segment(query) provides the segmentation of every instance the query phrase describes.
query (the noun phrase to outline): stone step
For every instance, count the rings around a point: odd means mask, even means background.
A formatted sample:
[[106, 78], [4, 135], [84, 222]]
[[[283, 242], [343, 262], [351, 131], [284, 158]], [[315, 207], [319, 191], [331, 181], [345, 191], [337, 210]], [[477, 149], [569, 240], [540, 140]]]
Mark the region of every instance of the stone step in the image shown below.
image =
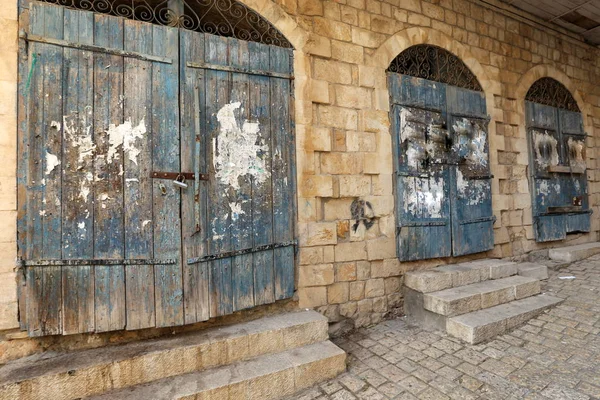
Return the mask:
[[553, 260], [567, 262], [569, 263], [578, 261], [592, 256], [600, 253], [600, 242], [595, 242], [591, 243], [552, 249], [549, 250], [549, 258]]
[[549, 308], [559, 304], [564, 300], [562, 299], [542, 294], [489, 308], [453, 317], [447, 319], [446, 324], [447, 333], [469, 343], [474, 344], [491, 339], [496, 336], [514, 328], [524, 323]]
[[539, 294], [541, 289], [539, 280], [532, 278], [520, 276], [510, 276], [510, 277], [493, 280], [489, 280], [467, 285], [424, 294], [424, 308], [434, 313], [446, 316], [454, 316], [492, 307], [515, 300]]
[[160, 379], [230, 364], [262, 355], [277, 353], [299, 347], [328, 340], [328, 319], [315, 311], [302, 311], [261, 318], [248, 322], [169, 337], [69, 353], [45, 353], [17, 360], [0, 367], [0, 400], [52, 399], [57, 400], [81, 398]]
[[471, 284], [492, 279], [500, 279], [517, 274], [517, 263], [498, 259], [485, 259], [465, 263], [448, 265], [438, 267], [424, 271], [414, 271], [406, 273], [405, 278], [404, 285], [418, 292], [424, 293], [428, 293]]
[[548, 279], [548, 266], [540, 264], [531, 262], [527, 262], [525, 263], [520, 263], [517, 265], [518, 273], [521, 276], [529, 277], [534, 278], [539, 280], [543, 280]]
[[130, 399], [157, 400], [192, 399], [196, 400], [221, 399], [269, 400], [285, 397], [323, 381], [333, 378], [345, 370], [346, 353], [328, 340], [275, 354], [265, 355], [249, 360], [205, 371], [176, 376], [90, 398], [90, 400], [121, 400]]

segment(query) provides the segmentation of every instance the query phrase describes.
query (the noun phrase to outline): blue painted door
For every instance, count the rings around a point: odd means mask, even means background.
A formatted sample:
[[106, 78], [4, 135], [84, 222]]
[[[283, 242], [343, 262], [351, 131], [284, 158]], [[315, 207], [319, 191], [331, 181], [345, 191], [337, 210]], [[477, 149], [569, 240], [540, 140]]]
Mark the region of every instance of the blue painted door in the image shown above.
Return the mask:
[[485, 99], [481, 92], [458, 88], [434, 81], [391, 73], [388, 77], [392, 106], [391, 110], [394, 145], [396, 152], [395, 162], [396, 180], [396, 205], [398, 220], [398, 256], [403, 261], [462, 255], [489, 250], [493, 247], [493, 226], [494, 218], [492, 214], [487, 129], [488, 120], [486, 116]]
[[542, 242], [566, 239], [567, 233], [590, 232], [590, 211], [588, 198], [585, 157], [585, 135], [582, 118], [580, 113], [534, 102], [526, 101], [526, 108], [530, 163], [533, 220], [536, 241]]
[[[20, 267], [19, 303], [21, 326], [34, 336], [184, 325], [293, 296], [294, 264], [293, 227], [294, 205], [293, 141], [291, 111], [291, 54], [288, 50], [57, 6], [31, 2], [27, 52], [22, 53], [20, 81], [20, 121], [18, 223]], [[181, 187], [158, 172], [190, 175]]]

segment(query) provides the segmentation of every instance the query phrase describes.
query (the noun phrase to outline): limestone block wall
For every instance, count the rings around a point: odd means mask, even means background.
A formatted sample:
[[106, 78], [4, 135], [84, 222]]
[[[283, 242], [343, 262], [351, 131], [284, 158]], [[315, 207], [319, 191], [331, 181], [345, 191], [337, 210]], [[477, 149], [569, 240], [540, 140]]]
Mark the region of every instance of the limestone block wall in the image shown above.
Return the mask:
[[17, 5], [16, 1], [1, 1], [0, 6], [0, 161], [0, 252], [1, 256], [0, 261], [0, 330], [18, 327], [16, 286], [14, 269], [16, 256], [16, 173], [17, 111], [17, 56], [18, 36]]
[[[600, 133], [600, 50], [586, 44], [578, 37], [494, 0], [359, 0], [241, 0], [276, 26], [294, 45], [295, 102], [298, 224], [297, 297], [299, 307], [319, 309], [338, 328], [362, 326], [377, 322], [402, 305], [401, 286], [405, 271], [461, 260], [433, 260], [400, 264], [396, 257], [393, 155], [389, 116], [389, 97], [385, 70], [393, 58], [412, 45], [429, 43], [443, 48], [460, 57], [478, 78], [485, 92], [490, 118], [490, 151], [493, 179], [493, 207], [497, 220], [495, 226], [495, 249], [473, 257], [510, 257], [551, 246], [566, 245], [562, 242], [541, 245], [534, 242], [527, 165], [528, 161], [524, 117], [524, 97], [530, 85], [539, 77], [550, 76], [562, 82], [576, 98], [583, 113], [588, 140], [587, 158], [590, 202], [593, 208], [593, 232], [585, 235], [569, 235], [569, 242], [597, 241], [600, 230], [600, 177], [598, 171], [596, 138]], [[0, 331], [17, 327], [16, 283], [13, 267], [16, 254], [16, 198], [17, 0], [0, 1], [0, 155], [3, 162], [0, 171], [0, 247], [3, 256], [0, 262]]]

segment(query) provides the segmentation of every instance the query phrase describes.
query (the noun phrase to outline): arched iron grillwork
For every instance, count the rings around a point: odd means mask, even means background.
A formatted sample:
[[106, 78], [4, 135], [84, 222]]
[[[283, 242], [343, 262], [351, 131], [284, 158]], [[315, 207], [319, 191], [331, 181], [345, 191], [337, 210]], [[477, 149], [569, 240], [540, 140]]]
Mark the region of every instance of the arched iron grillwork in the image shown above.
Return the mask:
[[388, 71], [421, 78], [436, 81], [450, 85], [478, 91], [483, 91], [481, 86], [474, 74], [469, 69], [458, 57], [447, 51], [439, 47], [430, 45], [415, 45], [405, 50], [396, 57], [389, 66]]
[[552, 78], [545, 77], [539, 79], [531, 86], [526, 95], [525, 99], [528, 101], [576, 112], [581, 112], [575, 100], [572, 95], [566, 87], [558, 81]]
[[287, 48], [293, 47], [289, 41], [281, 33], [259, 14], [235, 0], [40, 0], [40, 1], [72, 8], [117, 16], [140, 21], [183, 28], [189, 30], [229, 37]]

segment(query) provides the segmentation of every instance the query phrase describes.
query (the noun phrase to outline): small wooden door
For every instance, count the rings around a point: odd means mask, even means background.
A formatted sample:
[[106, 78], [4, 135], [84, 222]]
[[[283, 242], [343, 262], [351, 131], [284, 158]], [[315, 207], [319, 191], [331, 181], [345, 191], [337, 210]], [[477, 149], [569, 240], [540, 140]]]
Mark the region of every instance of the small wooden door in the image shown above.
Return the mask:
[[[577, 103], [573, 100], [558, 107], [534, 101], [526, 101], [526, 109], [530, 162], [530, 170], [534, 229], [536, 241], [541, 242], [565, 239], [568, 233], [583, 232], [590, 232], [590, 211], [587, 190], [585, 151], [586, 147], [582, 116], [575, 108]], [[530, 100], [544, 101], [535, 97], [535, 93], [539, 90], [538, 86], [545, 85], [561, 91], [562, 95], [554, 98], [572, 98], [567, 89], [555, 81], [547, 83], [548, 77], [541, 82], [536, 82], [528, 94]], [[564, 108], [569, 104], [571, 109]], [[545, 96], [546, 100], [553, 96]]]
[[[32, 336], [174, 326], [197, 322], [294, 295], [294, 143], [291, 113], [291, 50], [46, 4], [31, 2], [27, 53], [22, 54], [20, 93], [23, 118], [19, 148], [19, 200], [18, 236], [21, 265], [19, 302], [21, 326]], [[191, 177], [178, 185], [166, 173]]]
[[392, 104], [392, 118], [394, 145], [396, 149], [396, 207], [398, 211], [398, 246], [399, 258], [403, 261], [462, 255], [485, 251], [493, 248], [493, 224], [495, 219], [492, 214], [491, 193], [491, 176], [489, 166], [487, 127], [488, 121], [483, 93], [430, 80], [390, 72], [388, 79]]

